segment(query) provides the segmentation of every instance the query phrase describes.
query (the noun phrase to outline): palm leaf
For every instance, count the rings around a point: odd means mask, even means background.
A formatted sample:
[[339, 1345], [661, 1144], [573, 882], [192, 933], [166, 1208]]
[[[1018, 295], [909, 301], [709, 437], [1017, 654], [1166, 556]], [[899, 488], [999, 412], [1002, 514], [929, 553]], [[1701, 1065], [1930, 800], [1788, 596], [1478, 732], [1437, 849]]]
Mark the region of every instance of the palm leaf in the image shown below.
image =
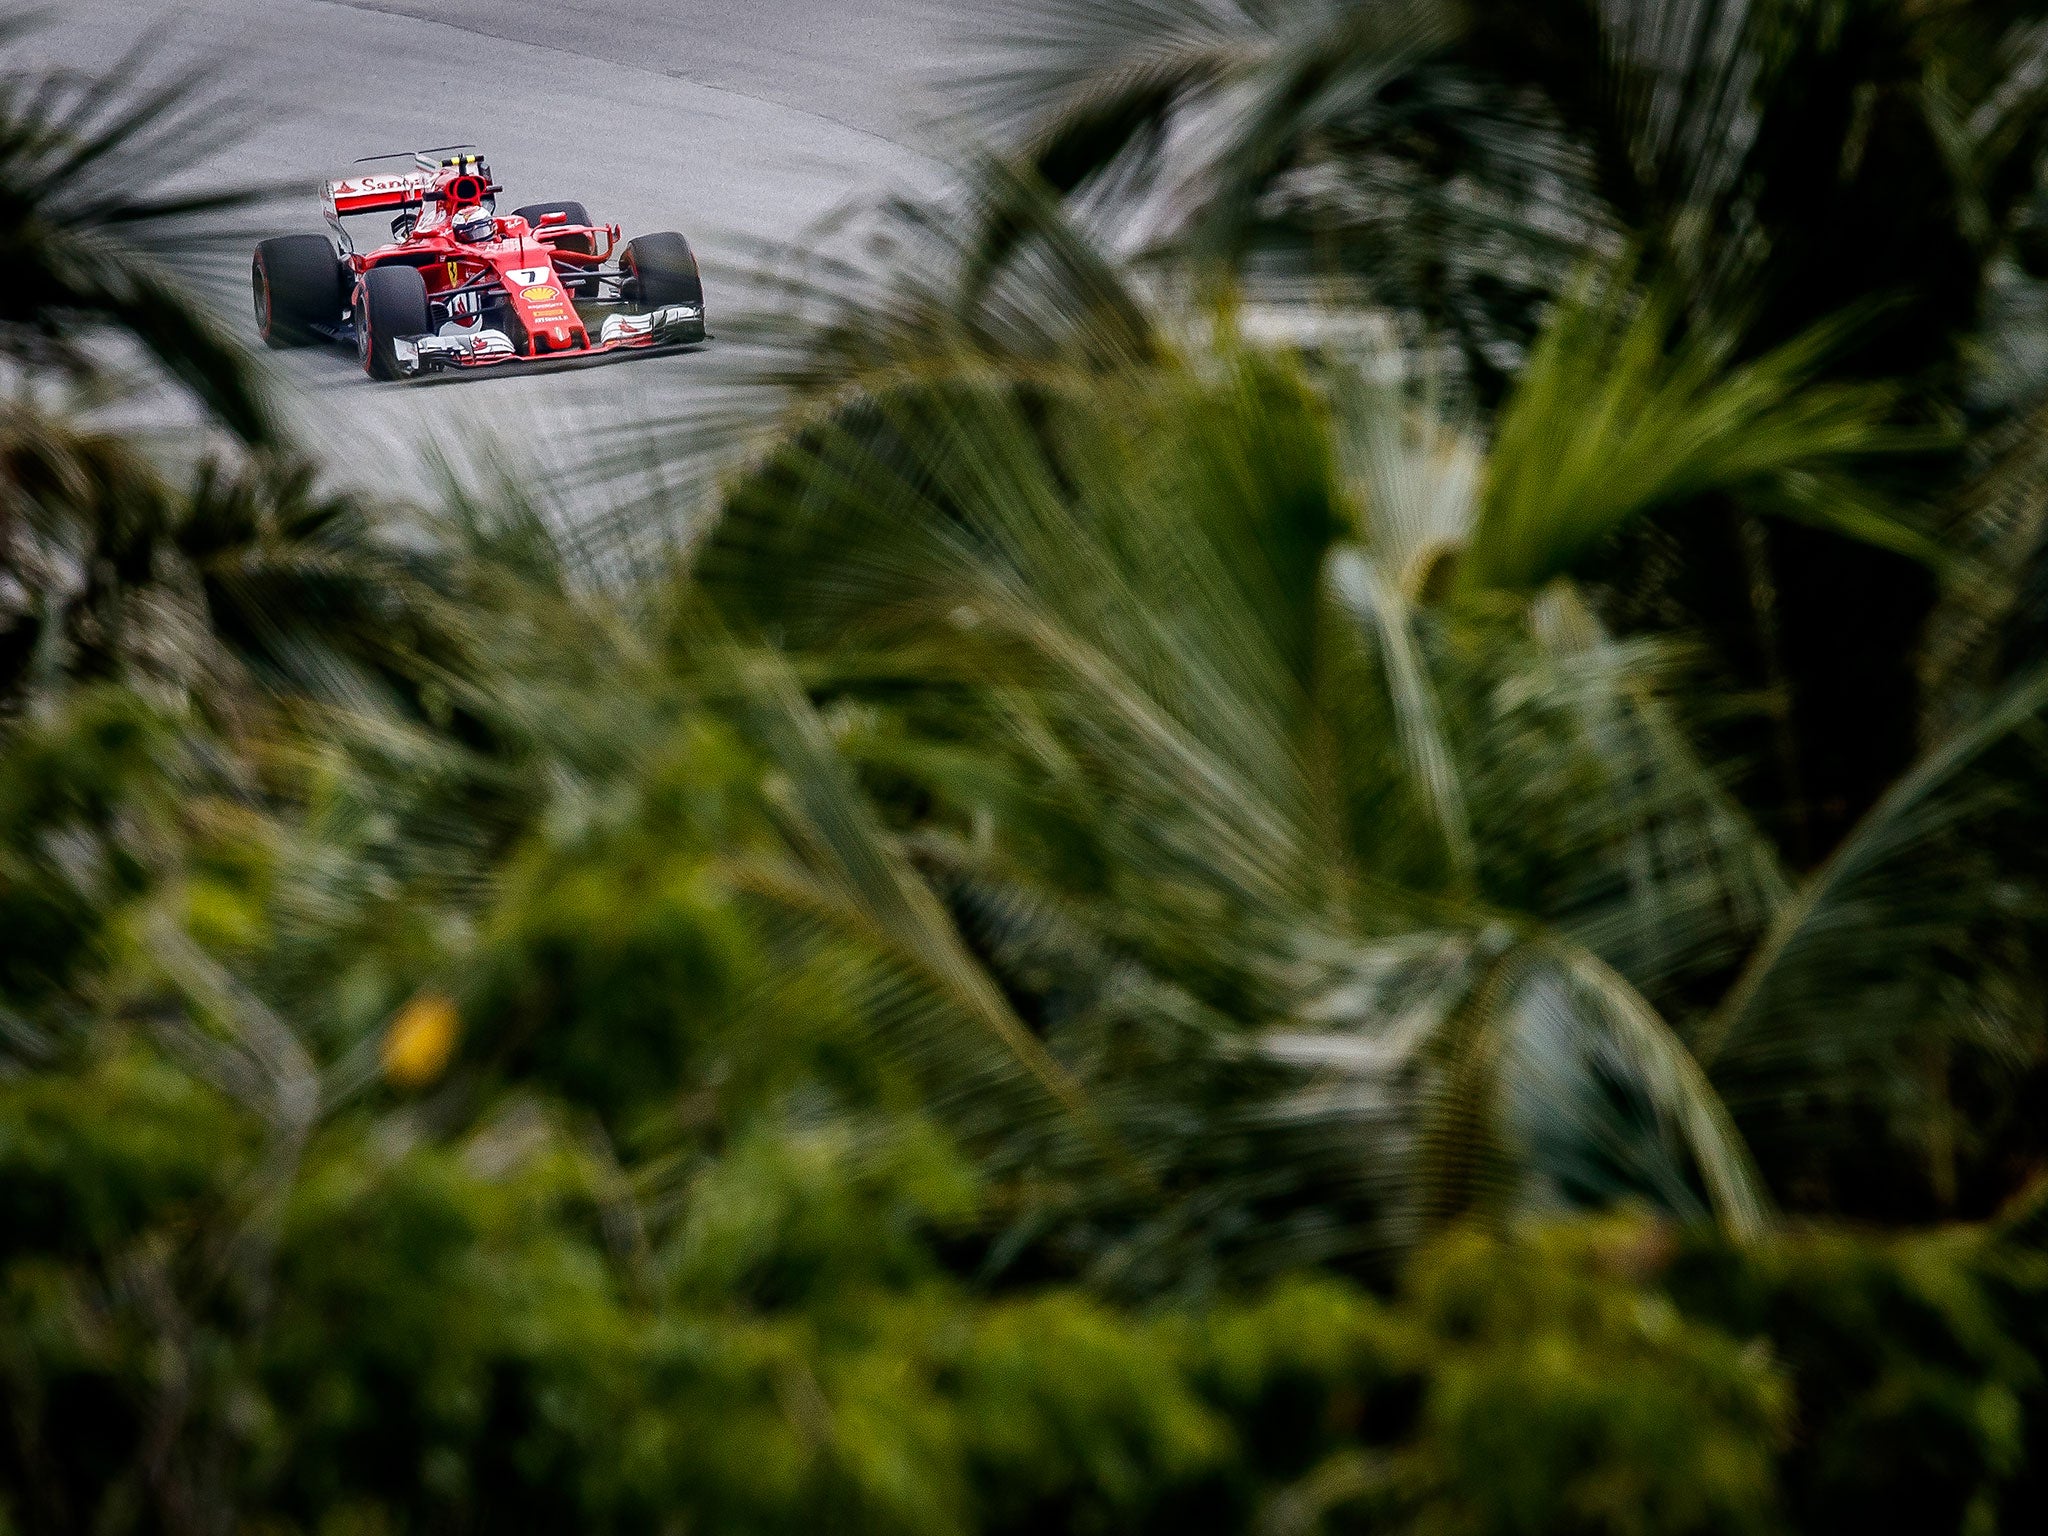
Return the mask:
[[768, 866], [750, 865], [736, 871], [742, 881], [761, 894], [831, 924], [907, 963], [962, 1017], [982, 1029], [1019, 1073], [1064, 1112], [1128, 1176], [1147, 1182], [1092, 1110], [1082, 1089], [1028, 1030], [962, 943], [936, 898], [886, 839], [784, 665], [771, 656], [732, 653], [728, 659], [753, 724], [785, 771], [784, 827], [802, 862], [798, 868], [778, 873]]
[[232, 136], [240, 119], [234, 107], [204, 89], [205, 73], [194, 71], [151, 82], [146, 76], [160, 41], [151, 34], [99, 75], [15, 72], [0, 78], [0, 244], [10, 278], [0, 302], [0, 348], [23, 361], [55, 361], [78, 371], [101, 371], [104, 363], [91, 350], [75, 344], [76, 333], [108, 327], [133, 336], [166, 372], [249, 442], [271, 439], [277, 431], [249, 357], [197, 300], [179, 275], [227, 244], [243, 245], [248, 231], [223, 224], [221, 216], [269, 197], [268, 189], [239, 187], [224, 191], [175, 190], [197, 162]]
[[[1884, 387], [1814, 384], [1813, 375], [1841, 332], [1837, 323], [1750, 362], [1734, 362], [1725, 344], [1695, 330], [1672, 344], [1670, 309], [1663, 301], [1638, 302], [1618, 285], [1560, 306], [1499, 420], [1477, 527], [1458, 571], [1465, 589], [1534, 588], [1566, 571], [1635, 518], [1715, 491], [1740, 491], [1900, 446], [1902, 438], [1886, 424], [1893, 397]], [[1894, 543], [1910, 533], [1863, 510]], [[1845, 532], [1871, 534], [1864, 520], [1838, 519]]]
[[[1880, 1056], [1901, 1031], [1933, 1023], [1922, 1017], [1894, 1018], [1821, 1006], [1824, 1000], [1851, 1000], [1856, 987], [1903, 974], [1931, 959], [1922, 946], [1968, 929], [1969, 911], [1984, 894], [1976, 883], [1946, 880], [1934, 869], [1912, 867], [1917, 856], [1942, 853], [1944, 840], [1986, 809], [1983, 786], [1972, 782], [1973, 771], [2001, 746], [2032, 731], [2048, 701], [2048, 670], [2036, 669], [2010, 682], [1970, 726], [1927, 755], [1885, 795], [1790, 903], [1750, 959], [1697, 1042], [1700, 1059], [1715, 1073], [1740, 1074], [1751, 1056], [1767, 1069], [1773, 1057], [1789, 1054], [1796, 1072], [1811, 1052], [1838, 1058]], [[1824, 1031], [1817, 1039], [1800, 1038], [1808, 1028]]]

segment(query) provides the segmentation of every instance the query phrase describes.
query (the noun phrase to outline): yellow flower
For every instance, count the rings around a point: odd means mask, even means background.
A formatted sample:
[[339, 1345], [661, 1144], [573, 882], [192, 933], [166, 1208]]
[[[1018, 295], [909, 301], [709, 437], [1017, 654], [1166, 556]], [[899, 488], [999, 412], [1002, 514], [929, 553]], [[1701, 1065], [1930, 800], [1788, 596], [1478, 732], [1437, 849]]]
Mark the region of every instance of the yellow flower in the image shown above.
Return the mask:
[[460, 1031], [460, 1018], [453, 1001], [440, 993], [424, 993], [415, 997], [400, 1011], [387, 1030], [382, 1049], [382, 1065], [387, 1081], [399, 1089], [420, 1089], [432, 1084], [444, 1071], [454, 1051]]

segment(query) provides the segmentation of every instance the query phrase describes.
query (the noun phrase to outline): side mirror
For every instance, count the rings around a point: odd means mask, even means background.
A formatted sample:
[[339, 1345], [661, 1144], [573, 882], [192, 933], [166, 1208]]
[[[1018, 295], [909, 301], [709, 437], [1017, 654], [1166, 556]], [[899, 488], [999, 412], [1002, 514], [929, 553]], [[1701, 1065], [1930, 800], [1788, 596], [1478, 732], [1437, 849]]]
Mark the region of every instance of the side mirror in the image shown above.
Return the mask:
[[561, 225], [569, 222], [567, 213], [563, 210], [554, 210], [542, 214], [539, 222], [542, 226]]

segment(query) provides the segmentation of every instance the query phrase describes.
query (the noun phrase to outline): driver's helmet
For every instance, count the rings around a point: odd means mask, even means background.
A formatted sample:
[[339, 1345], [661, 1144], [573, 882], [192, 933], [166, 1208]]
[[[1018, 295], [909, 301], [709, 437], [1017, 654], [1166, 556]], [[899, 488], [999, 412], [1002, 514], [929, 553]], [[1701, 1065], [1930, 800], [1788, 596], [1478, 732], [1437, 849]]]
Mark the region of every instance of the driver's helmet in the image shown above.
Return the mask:
[[451, 231], [455, 239], [464, 243], [474, 244], [489, 240], [495, 236], [495, 218], [480, 205], [457, 211], [451, 222]]

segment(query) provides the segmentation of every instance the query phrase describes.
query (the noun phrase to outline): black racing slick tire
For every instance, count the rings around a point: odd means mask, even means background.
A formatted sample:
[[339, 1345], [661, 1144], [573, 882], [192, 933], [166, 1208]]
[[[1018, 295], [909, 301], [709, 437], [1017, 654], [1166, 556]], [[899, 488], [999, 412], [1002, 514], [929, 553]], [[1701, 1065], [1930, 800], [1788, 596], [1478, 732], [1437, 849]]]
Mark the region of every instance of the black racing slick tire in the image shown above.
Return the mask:
[[[584, 204], [574, 201], [563, 201], [524, 206], [514, 210], [513, 216], [524, 219], [536, 230], [540, 230], [542, 217], [556, 213], [565, 214], [567, 224], [589, 226], [592, 221]], [[599, 288], [596, 276], [582, 276], [574, 263], [563, 263], [557, 269], [572, 295], [579, 298], [596, 298]], [[576, 236], [548, 243], [556, 249], [573, 251], [590, 256], [596, 255], [589, 236]]]
[[418, 337], [432, 331], [425, 281], [419, 270], [410, 266], [390, 265], [372, 268], [362, 275], [356, 317], [359, 356], [366, 373], [375, 380], [393, 380], [403, 377], [393, 345], [397, 339]]
[[253, 253], [251, 274], [254, 308], [258, 331], [266, 345], [279, 349], [313, 345], [324, 339], [321, 327], [332, 333], [339, 323], [345, 301], [338, 273], [342, 265], [327, 237], [320, 235], [292, 235], [262, 240]]
[[698, 264], [685, 238], [679, 233], [667, 232], [639, 236], [626, 245], [620, 257], [620, 267], [625, 276], [621, 295], [629, 307], [644, 312], [671, 305], [703, 306], [703, 289]]
[[558, 212], [565, 213], [567, 224], [589, 226], [592, 222], [584, 204], [574, 201], [566, 201], [529, 205], [515, 209], [512, 216], [524, 219], [537, 230], [544, 216]]

